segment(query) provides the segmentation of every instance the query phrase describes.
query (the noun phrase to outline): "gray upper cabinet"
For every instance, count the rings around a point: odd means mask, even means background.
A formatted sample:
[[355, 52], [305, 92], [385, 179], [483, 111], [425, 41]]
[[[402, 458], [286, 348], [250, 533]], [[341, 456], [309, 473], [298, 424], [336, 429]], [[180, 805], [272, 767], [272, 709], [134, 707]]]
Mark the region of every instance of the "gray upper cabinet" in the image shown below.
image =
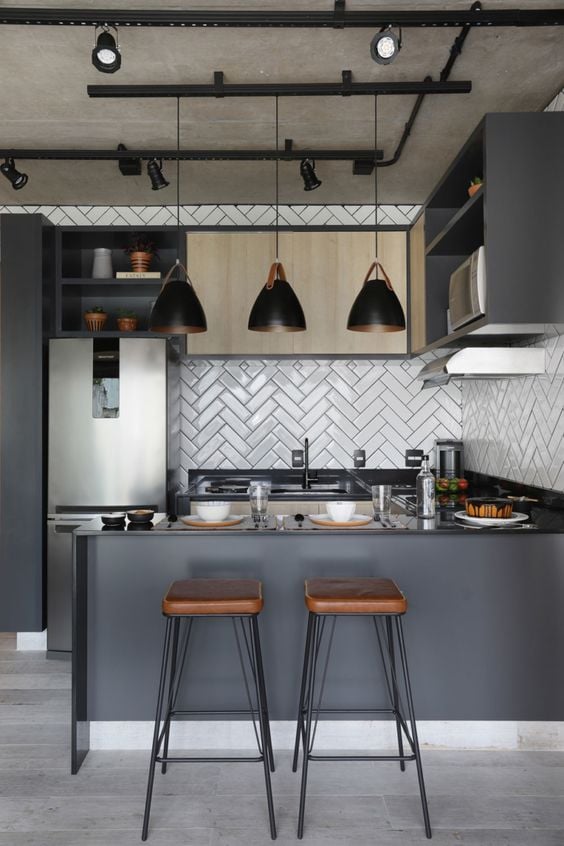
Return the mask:
[[[487, 114], [428, 199], [424, 209], [424, 239], [420, 237], [421, 218], [410, 234], [411, 263], [414, 267], [414, 251], [418, 252], [421, 271], [416, 280], [417, 290], [412, 292], [412, 306], [416, 298], [424, 316], [424, 329], [411, 334], [413, 351], [470, 342], [489, 343], [542, 331], [542, 325], [551, 322], [564, 322], [564, 288], [561, 280], [564, 257], [564, 112]], [[448, 335], [447, 328], [448, 294], [450, 275], [480, 245], [485, 245], [487, 289], [486, 315]], [[471, 198], [467, 191], [471, 179], [478, 176], [484, 179], [482, 188]]]

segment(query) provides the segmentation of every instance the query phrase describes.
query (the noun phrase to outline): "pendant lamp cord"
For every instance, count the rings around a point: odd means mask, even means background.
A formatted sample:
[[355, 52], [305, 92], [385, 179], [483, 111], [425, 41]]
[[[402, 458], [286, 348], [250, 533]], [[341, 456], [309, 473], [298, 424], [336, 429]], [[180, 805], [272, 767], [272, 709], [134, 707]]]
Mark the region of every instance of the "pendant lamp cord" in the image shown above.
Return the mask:
[[[378, 97], [377, 93], [374, 97], [374, 201], [375, 205], [374, 218], [374, 223], [375, 227], [374, 231], [375, 243], [375, 259], [378, 263], [378, 234], [377, 230], [378, 218], [378, 183], [377, 174], [378, 148], [377, 144], [378, 140], [377, 128], [378, 106]], [[378, 268], [376, 268], [376, 278], [378, 275]]]
[[278, 156], [279, 142], [279, 99], [277, 95], [275, 98], [275, 144], [276, 150], [275, 173], [275, 262], [279, 263], [279, 160]]
[[176, 171], [177, 217], [177, 255], [176, 264], [180, 265], [181, 245], [180, 212], [180, 159], [179, 155], [180, 149], [180, 97], [177, 97], [177, 150]]

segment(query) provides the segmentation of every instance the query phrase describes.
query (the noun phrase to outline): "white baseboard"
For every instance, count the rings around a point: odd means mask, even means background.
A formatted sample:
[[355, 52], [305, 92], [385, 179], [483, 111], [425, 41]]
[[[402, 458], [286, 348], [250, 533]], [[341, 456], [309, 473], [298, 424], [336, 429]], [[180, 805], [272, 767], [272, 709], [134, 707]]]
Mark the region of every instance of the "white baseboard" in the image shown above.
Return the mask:
[[[466, 721], [418, 721], [418, 731], [421, 746], [428, 749], [473, 750], [541, 750], [564, 751], [564, 722]], [[316, 750], [397, 750], [395, 723], [387, 721], [321, 721], [316, 736]], [[235, 721], [190, 721], [174, 723], [171, 732], [171, 747], [184, 750], [207, 749], [224, 749], [242, 750], [254, 748], [255, 740], [251, 723]], [[99, 721], [90, 723], [90, 748], [94, 750], [147, 750], [151, 748], [153, 724], [148, 721], [108, 722]], [[278, 750], [292, 750], [295, 736], [295, 723], [291, 721], [271, 721], [271, 730], [274, 748]]]
[[18, 632], [16, 636], [16, 649], [19, 651], [46, 651], [47, 647], [47, 631], [46, 629], [41, 632]]

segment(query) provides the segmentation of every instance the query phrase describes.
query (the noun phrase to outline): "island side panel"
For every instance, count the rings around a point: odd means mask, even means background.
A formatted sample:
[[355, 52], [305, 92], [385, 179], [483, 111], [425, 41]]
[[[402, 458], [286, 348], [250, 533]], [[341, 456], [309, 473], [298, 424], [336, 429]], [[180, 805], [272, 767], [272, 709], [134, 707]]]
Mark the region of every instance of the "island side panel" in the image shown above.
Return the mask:
[[[303, 592], [304, 578], [316, 576], [386, 576], [395, 579], [409, 599], [405, 628], [418, 718], [429, 720], [564, 720], [564, 678], [552, 661], [564, 647], [561, 605], [564, 594], [564, 536], [508, 534], [427, 535], [333, 536], [319, 532], [314, 535], [210, 536], [145, 535], [141, 536], [92, 535], [88, 537], [88, 716], [90, 720], [151, 720], [153, 716], [164, 625], [160, 609], [161, 598], [172, 580], [193, 577], [256, 577], [264, 583], [265, 607], [260, 619], [271, 718], [281, 720], [295, 719], [306, 619]], [[374, 632], [369, 620], [341, 619], [337, 628], [325, 696], [327, 707], [357, 707], [386, 704]], [[230, 624], [226, 620], [199, 623], [185, 679], [186, 707], [243, 707], [245, 702]]]

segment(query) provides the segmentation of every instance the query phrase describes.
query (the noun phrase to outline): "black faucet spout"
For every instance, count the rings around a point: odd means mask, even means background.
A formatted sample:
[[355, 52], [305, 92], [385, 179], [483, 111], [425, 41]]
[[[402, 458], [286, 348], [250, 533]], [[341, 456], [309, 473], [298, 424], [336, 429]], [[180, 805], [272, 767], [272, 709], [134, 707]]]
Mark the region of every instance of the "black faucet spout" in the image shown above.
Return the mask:
[[310, 490], [311, 486], [309, 472], [309, 439], [306, 437], [304, 445], [304, 468], [302, 486], [303, 490]]

